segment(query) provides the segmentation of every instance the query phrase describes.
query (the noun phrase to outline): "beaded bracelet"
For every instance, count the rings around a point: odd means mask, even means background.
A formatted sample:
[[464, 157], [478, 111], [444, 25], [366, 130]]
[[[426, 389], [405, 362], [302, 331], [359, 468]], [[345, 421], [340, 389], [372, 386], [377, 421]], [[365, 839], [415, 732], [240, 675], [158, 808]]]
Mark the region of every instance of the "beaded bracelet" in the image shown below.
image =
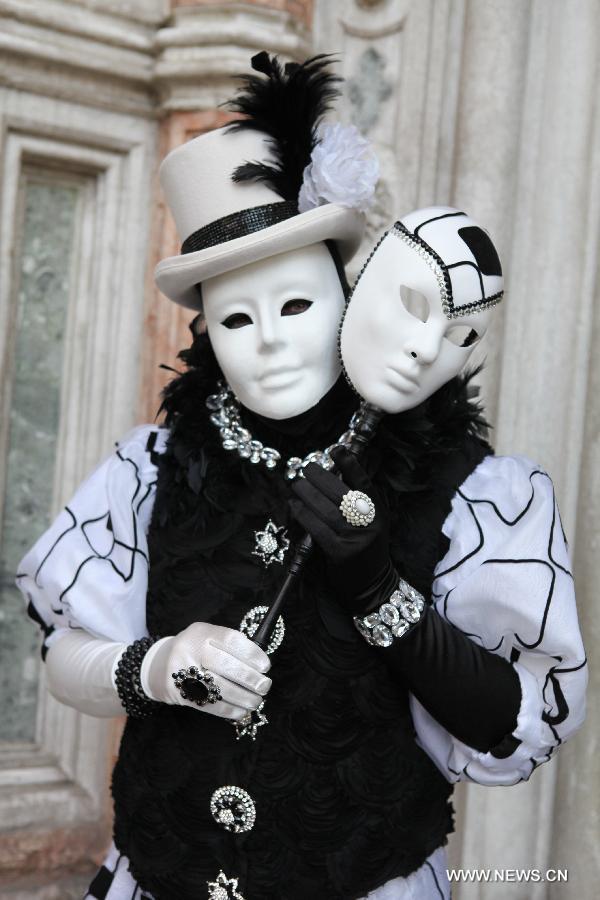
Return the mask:
[[414, 588], [407, 584], [404, 580], [400, 578], [398, 587], [392, 594], [389, 599], [380, 605], [379, 609], [363, 617], [354, 617], [353, 621], [356, 627], [368, 643], [375, 646], [384, 647], [390, 647], [396, 638], [401, 638], [421, 619], [425, 608], [425, 602], [423, 596]]
[[135, 641], [125, 649], [117, 665], [115, 672], [115, 680], [117, 692], [126, 713], [130, 716], [140, 718], [148, 717], [155, 712], [160, 703], [152, 700], [144, 693], [141, 683], [140, 673], [142, 661], [150, 648], [155, 642], [155, 638], [145, 637]]

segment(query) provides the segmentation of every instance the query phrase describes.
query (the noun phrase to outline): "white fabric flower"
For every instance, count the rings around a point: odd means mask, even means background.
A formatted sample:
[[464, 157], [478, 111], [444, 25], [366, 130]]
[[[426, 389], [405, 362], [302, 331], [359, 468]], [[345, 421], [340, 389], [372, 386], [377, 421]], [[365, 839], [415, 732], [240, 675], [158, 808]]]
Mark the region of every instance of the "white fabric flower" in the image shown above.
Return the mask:
[[312, 152], [311, 161], [304, 171], [304, 176], [298, 199], [298, 208], [301, 213], [325, 203], [332, 203], [364, 211], [372, 204], [376, 185], [379, 177], [379, 163], [370, 143], [353, 125], [347, 126], [338, 123], [322, 125], [319, 129], [319, 141]]

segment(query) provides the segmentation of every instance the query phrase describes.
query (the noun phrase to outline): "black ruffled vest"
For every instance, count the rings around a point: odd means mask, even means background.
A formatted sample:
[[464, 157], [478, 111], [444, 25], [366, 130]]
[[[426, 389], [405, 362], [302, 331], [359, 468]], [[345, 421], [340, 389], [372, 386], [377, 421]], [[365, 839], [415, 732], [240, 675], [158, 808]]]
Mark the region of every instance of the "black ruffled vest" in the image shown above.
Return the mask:
[[[222, 869], [228, 878], [239, 878], [238, 889], [247, 900], [304, 900], [311, 896], [350, 900], [362, 897], [391, 878], [413, 873], [453, 830], [451, 786], [416, 742], [405, 685], [396, 681], [330, 596], [321, 558], [314, 552], [300, 586], [284, 610], [285, 638], [271, 658], [273, 686], [263, 708], [269, 722], [257, 730], [255, 743], [248, 737], [237, 740], [233, 724], [199, 710], [165, 705], [152, 719], [128, 719], [113, 777], [116, 846], [130, 858], [134, 877], [158, 900], [199, 900]], [[268, 472], [225, 452], [199, 398], [207, 393], [202, 373], [195, 369], [175, 380], [166, 397], [171, 435], [166, 453], [158, 459], [157, 495], [149, 534], [150, 568], [147, 619], [151, 635], [175, 634], [193, 621], [209, 621], [236, 629], [250, 608], [269, 604], [282, 580], [283, 568], [274, 564], [266, 568], [254, 554], [254, 533], [271, 519], [297, 537], [287, 509], [288, 489], [279, 471]], [[367, 468], [391, 501], [394, 540], [392, 551], [397, 569], [428, 597], [434, 569], [448, 547], [441, 530], [454, 490], [491, 448], [478, 436], [483, 427], [476, 407], [466, 401], [466, 382], [456, 379], [423, 408], [384, 422], [370, 451]], [[247, 790], [256, 805], [256, 821], [250, 832], [230, 833], [214, 820], [209, 805], [214, 790], [232, 784]], [[313, 417], [308, 446], [324, 447], [343, 431], [355, 399], [340, 385], [332, 392], [337, 411], [324, 425]], [[287, 438], [280, 434], [280, 447], [285, 451]]]

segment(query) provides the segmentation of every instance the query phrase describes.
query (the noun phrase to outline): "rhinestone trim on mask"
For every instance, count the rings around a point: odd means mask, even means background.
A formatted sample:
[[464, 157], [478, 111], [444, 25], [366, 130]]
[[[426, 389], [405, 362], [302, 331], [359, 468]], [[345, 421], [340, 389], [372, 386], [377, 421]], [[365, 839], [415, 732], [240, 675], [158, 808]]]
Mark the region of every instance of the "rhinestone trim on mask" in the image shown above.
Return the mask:
[[435, 276], [439, 287], [443, 311], [448, 319], [458, 318], [473, 312], [490, 308], [498, 304], [503, 296], [503, 290], [487, 298], [462, 305], [458, 309], [454, 306], [451, 280], [446, 266], [441, 258], [424, 240], [410, 232], [399, 220], [394, 225], [392, 230], [407, 246], [415, 251], [424, 260]]
[[[267, 447], [253, 437], [249, 430], [243, 427], [240, 416], [240, 403], [224, 381], [219, 381], [217, 385], [218, 393], [210, 395], [205, 401], [207, 408], [211, 411], [210, 420], [219, 430], [224, 449], [237, 451], [240, 457], [254, 464], [262, 463], [269, 469], [274, 469], [281, 459], [281, 454], [273, 448]], [[303, 477], [303, 470], [309, 463], [313, 462], [327, 470], [334, 468], [334, 462], [330, 454], [337, 447], [350, 445], [362, 420], [363, 403], [360, 408], [351, 418], [348, 430], [341, 435], [336, 442], [324, 450], [312, 451], [303, 458], [297, 457], [290, 457], [285, 464], [285, 478], [290, 481], [297, 477]]]

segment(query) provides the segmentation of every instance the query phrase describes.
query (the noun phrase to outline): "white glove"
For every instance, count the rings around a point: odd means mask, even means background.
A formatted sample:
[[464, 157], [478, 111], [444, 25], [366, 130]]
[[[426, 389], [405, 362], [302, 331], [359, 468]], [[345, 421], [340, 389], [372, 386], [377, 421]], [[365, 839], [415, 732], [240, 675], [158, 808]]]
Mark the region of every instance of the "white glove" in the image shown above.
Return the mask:
[[[269, 656], [240, 631], [213, 624], [197, 622], [193, 623], [177, 635], [159, 640], [152, 646], [143, 659], [140, 672], [142, 688], [151, 699], [173, 704], [186, 706], [224, 718], [238, 720], [244, 717], [248, 711], [257, 709], [271, 686], [271, 680], [265, 674], [271, 666]], [[183, 699], [171, 675], [190, 666], [202, 667], [211, 673], [222, 696], [222, 700], [199, 707], [192, 701]]]
[[[161, 639], [145, 655], [140, 672], [142, 687], [151, 699], [173, 704], [185, 705], [225, 718], [240, 719], [251, 709], [256, 709], [270, 688], [271, 680], [263, 674], [270, 668], [270, 659], [260, 648], [239, 631], [206, 623], [194, 623], [178, 635]], [[59, 701], [89, 715], [101, 717], [121, 716], [125, 713], [116, 689], [115, 672], [119, 660], [128, 644], [95, 638], [82, 628], [58, 635], [50, 646], [46, 658], [46, 672], [49, 692]], [[193, 665], [204, 667], [212, 673], [222, 694], [222, 700], [200, 707], [182, 698], [171, 676], [173, 672]]]
[[57, 700], [86, 714], [101, 717], [123, 716], [124, 711], [114, 683], [114, 669], [127, 644], [97, 639], [81, 628], [57, 636], [50, 646], [46, 658], [46, 672], [48, 689]]

